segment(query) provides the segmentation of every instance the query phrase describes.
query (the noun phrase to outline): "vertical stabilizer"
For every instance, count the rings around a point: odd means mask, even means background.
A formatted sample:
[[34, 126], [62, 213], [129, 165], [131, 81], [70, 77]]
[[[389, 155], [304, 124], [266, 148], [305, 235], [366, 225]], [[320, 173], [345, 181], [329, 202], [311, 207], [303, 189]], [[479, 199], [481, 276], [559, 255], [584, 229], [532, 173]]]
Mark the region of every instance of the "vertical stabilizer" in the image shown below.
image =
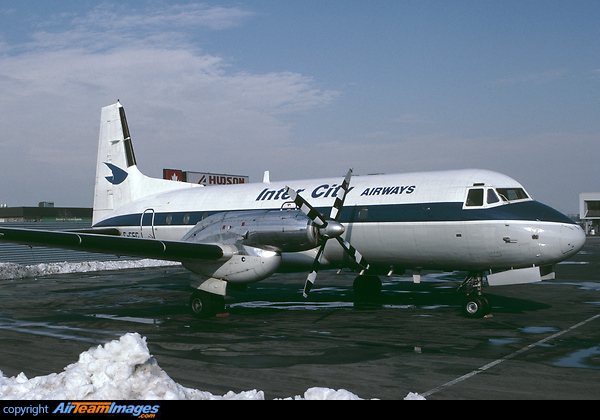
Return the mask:
[[124, 205], [141, 198], [161, 192], [196, 186], [191, 184], [146, 177], [138, 170], [124, 109], [118, 101], [117, 103], [102, 108], [101, 115], [93, 211], [93, 225], [110, 216], [110, 213]]

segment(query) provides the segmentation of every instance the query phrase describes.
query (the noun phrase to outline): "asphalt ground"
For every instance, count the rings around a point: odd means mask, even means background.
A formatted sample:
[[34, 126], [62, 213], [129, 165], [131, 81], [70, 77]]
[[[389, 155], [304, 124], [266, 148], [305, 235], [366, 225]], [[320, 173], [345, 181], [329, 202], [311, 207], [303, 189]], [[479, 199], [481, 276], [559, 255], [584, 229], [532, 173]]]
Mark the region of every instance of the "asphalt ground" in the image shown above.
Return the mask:
[[188, 313], [189, 273], [180, 267], [126, 270], [115, 272], [56, 275], [38, 278], [0, 281], [0, 370], [8, 377], [24, 372], [28, 378], [62, 372], [66, 366], [77, 361], [80, 353], [134, 331], [147, 338], [148, 347], [160, 366], [180, 385], [220, 395], [231, 391], [263, 390], [266, 399], [300, 396], [312, 386], [347, 390], [365, 399], [403, 399], [411, 391], [433, 400], [477, 400], [600, 399], [600, 238], [589, 238], [581, 253], [557, 267], [557, 279], [529, 285], [490, 287], [484, 289], [492, 305], [492, 315], [482, 319], [465, 318], [460, 311], [461, 294], [455, 292], [463, 278], [462, 273], [435, 273], [423, 276], [421, 284], [413, 284], [410, 277], [384, 278], [382, 303], [368, 306], [353, 304], [352, 273], [321, 272], [308, 300], [301, 295], [305, 274], [274, 276], [226, 299], [226, 314], [206, 320], [197, 320]]

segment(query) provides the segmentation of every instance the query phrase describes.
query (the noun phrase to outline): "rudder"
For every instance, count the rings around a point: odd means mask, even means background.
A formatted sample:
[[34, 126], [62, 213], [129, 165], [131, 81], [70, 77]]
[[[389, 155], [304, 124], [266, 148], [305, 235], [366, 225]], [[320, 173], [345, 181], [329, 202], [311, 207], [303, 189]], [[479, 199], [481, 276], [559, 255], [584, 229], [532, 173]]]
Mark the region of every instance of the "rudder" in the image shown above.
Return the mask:
[[147, 177], [138, 170], [129, 130], [123, 106], [119, 102], [102, 108], [101, 115], [93, 210], [93, 225], [106, 218], [115, 210], [126, 204], [143, 197], [161, 192], [195, 186], [196, 185]]

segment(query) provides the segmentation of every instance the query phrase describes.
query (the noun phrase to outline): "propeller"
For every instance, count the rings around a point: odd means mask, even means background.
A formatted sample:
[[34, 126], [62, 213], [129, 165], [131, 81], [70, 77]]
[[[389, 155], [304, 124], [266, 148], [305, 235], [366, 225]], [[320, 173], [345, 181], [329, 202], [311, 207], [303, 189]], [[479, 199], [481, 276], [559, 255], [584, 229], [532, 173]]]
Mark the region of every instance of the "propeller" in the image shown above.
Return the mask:
[[307, 215], [312, 222], [316, 225], [319, 235], [322, 242], [318, 250], [305, 284], [303, 292], [303, 296], [306, 298], [315, 282], [320, 265], [325, 246], [329, 239], [335, 238], [349, 256], [360, 266], [365, 270], [369, 269], [369, 264], [357, 250], [349, 243], [341, 237], [345, 229], [343, 225], [339, 223], [339, 219], [349, 187], [352, 171], [350, 168], [336, 195], [335, 201], [331, 210], [329, 219], [321, 214], [292, 188], [286, 186], [286, 191], [298, 208]]

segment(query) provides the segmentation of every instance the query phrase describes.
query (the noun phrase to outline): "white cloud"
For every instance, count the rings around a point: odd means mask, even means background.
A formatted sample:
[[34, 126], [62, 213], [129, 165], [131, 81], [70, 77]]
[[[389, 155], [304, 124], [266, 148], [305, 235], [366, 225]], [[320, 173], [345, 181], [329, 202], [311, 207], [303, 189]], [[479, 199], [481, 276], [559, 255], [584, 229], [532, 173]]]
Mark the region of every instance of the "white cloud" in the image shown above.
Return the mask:
[[[223, 158], [223, 150], [232, 151], [250, 147], [256, 150], [290, 142], [289, 127], [283, 116], [331, 103], [336, 93], [317, 88], [311, 78], [292, 72], [257, 74], [233, 70], [221, 57], [203, 52], [181, 28], [200, 26], [213, 30], [239, 24], [252, 15], [240, 9], [191, 5], [169, 7], [144, 13], [122, 15], [104, 7], [98, 7], [88, 15], [71, 19], [63, 31], [36, 32], [31, 43], [11, 47], [10, 54], [0, 55], [0, 123], [3, 129], [0, 139], [0, 165], [9, 173], [18, 175], [19, 185], [5, 184], [0, 194], [11, 205], [28, 205], [44, 200], [55, 201], [57, 205], [91, 205], [92, 187], [100, 108], [120, 99], [126, 109], [140, 167], [159, 177], [163, 167], [174, 166], [189, 170], [199, 170], [220, 165], [223, 170], [248, 170], [249, 164], [238, 165], [232, 158]], [[241, 153], [237, 160], [247, 161]]]
[[82, 27], [93, 25], [99, 29], [113, 29], [118, 31], [154, 28], [161, 29], [188, 26], [202, 26], [215, 30], [221, 30], [240, 25], [244, 21], [253, 16], [253, 12], [236, 7], [230, 7], [210, 6], [202, 4], [172, 5], [166, 5], [159, 8], [152, 8], [141, 11], [124, 10], [123, 6], [105, 4], [96, 7], [91, 13], [83, 17], [74, 18], [73, 22]]
[[176, 5], [165, 5], [161, 7], [146, 6], [142, 9], [134, 9], [138, 4], [117, 5], [109, 3], [102, 3], [86, 14], [60, 13], [34, 25], [30, 42], [11, 46], [14, 51], [44, 51], [81, 48], [88, 52], [100, 51], [122, 47], [146, 46], [150, 45], [173, 48], [178, 46], [193, 49], [189, 36], [196, 31], [223, 30], [241, 25], [253, 16], [252, 12], [236, 7], [207, 6], [202, 4]]

